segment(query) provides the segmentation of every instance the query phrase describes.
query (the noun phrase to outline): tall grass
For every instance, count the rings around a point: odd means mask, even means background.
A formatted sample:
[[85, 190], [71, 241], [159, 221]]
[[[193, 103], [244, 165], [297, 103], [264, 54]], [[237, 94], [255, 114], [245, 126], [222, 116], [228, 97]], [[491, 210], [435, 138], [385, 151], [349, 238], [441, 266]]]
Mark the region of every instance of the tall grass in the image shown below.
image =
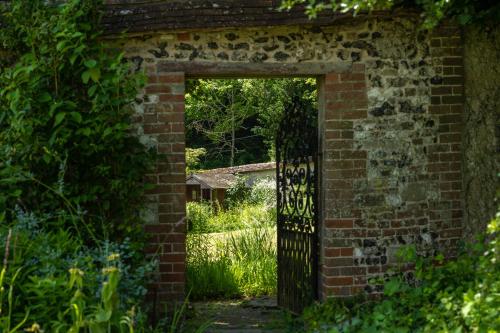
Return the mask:
[[232, 235], [226, 245], [232, 259], [232, 271], [243, 295], [248, 296], [271, 295], [276, 293], [277, 273], [276, 228], [262, 227], [257, 227], [243, 230], [241, 234], [236, 235]]
[[187, 241], [187, 250], [188, 254], [187, 265], [187, 286], [191, 293], [191, 299], [196, 300], [209, 298], [232, 297], [240, 295], [238, 285], [231, 271], [231, 262], [224, 250], [219, 244], [214, 244], [209, 234], [193, 234], [188, 236]]
[[[187, 279], [193, 300], [212, 298], [252, 296], [275, 294], [277, 273], [276, 252], [275, 209], [262, 204], [254, 204], [246, 203], [229, 210], [215, 214], [206, 214], [208, 218], [203, 221], [197, 215], [198, 219], [188, 235], [187, 242]], [[207, 209], [194, 206], [199, 204], [191, 204], [193, 211], [206, 213]], [[208, 230], [213, 232], [199, 232]], [[226, 231], [221, 233], [216, 231]]]
[[189, 233], [209, 233], [231, 231], [244, 229], [256, 224], [274, 225], [275, 221], [275, 208], [271, 206], [246, 202], [230, 208], [224, 211], [221, 207], [215, 207], [208, 203], [188, 202], [187, 207], [188, 229]]

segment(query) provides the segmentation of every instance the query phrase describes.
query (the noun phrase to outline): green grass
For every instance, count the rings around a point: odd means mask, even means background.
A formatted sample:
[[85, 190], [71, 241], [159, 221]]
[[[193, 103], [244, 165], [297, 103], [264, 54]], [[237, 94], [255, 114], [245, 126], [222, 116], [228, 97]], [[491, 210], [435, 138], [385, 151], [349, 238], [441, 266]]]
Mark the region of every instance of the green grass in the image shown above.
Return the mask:
[[[187, 283], [193, 300], [249, 296], [272, 295], [276, 293], [277, 270], [276, 249], [275, 210], [264, 205], [252, 205], [246, 204], [224, 212], [207, 214], [208, 218], [204, 221], [198, 220], [199, 224], [192, 227], [199, 232], [189, 232], [187, 240]], [[202, 233], [198, 230], [225, 231], [221, 233], [209, 232]], [[208, 227], [213, 225], [218, 227]]]
[[210, 203], [188, 202], [187, 207], [188, 229], [190, 233], [208, 233], [221, 232], [245, 229], [252, 225], [275, 225], [275, 208], [264, 204], [260, 204], [242, 203], [236, 206], [226, 210], [219, 207], [216, 210]]

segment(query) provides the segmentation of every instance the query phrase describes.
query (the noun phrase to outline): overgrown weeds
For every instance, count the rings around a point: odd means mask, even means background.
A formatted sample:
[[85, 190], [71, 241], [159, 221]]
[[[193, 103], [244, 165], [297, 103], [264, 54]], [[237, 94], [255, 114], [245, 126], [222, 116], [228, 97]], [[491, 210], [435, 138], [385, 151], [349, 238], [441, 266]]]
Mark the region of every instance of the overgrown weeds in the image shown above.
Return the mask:
[[224, 233], [190, 234], [187, 239], [188, 249], [187, 276], [188, 286], [192, 291], [192, 299], [199, 299], [267, 295], [275, 294], [277, 270], [276, 261], [276, 229], [267, 224], [265, 225], [255, 225], [245, 229]]
[[[86, 328], [109, 325], [116, 327], [110, 331], [123, 331], [128, 327], [145, 329], [147, 325], [145, 314], [141, 309], [142, 300], [146, 293], [146, 287], [155, 265], [154, 261], [145, 261], [138, 256], [129, 242], [125, 241], [119, 244], [103, 240], [91, 248], [69, 232], [61, 229], [49, 232], [44, 229], [41, 218], [18, 211], [17, 221], [9, 226], [5, 225], [0, 226], [0, 244], [5, 245], [1, 257], [3, 264], [1, 276], [0, 309], [0, 331], [5, 332], [17, 331], [13, 327], [20, 325], [17, 329], [21, 331], [30, 327], [37, 327], [48, 332], [79, 332], [74, 325], [80, 327], [82, 333]], [[125, 316], [132, 321], [125, 326], [119, 323]]]
[[[248, 196], [242, 200], [238, 200], [239, 204], [234, 204], [227, 210], [215, 209], [208, 203], [188, 203], [188, 218], [190, 229], [187, 240], [187, 278], [188, 286], [192, 291], [191, 295], [194, 300], [214, 298], [271, 295], [276, 293], [277, 274], [276, 251], [276, 212], [273, 206], [275, 201], [265, 194], [270, 192], [263, 191], [262, 186], [258, 185], [251, 190], [247, 191]], [[268, 182], [267, 187], [275, 184]]]

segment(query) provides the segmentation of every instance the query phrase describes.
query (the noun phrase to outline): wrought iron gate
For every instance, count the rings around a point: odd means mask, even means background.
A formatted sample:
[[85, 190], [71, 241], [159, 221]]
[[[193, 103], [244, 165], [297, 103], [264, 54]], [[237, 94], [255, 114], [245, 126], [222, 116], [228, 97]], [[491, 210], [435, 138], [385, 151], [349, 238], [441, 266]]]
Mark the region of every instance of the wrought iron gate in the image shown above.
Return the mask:
[[317, 298], [318, 270], [318, 213], [318, 185], [317, 166], [318, 146], [317, 123], [317, 112], [300, 105], [299, 99], [294, 97], [290, 108], [286, 110], [283, 118], [280, 124], [276, 141], [277, 199], [277, 230], [278, 264], [278, 304], [296, 313], [300, 313], [305, 306], [309, 305]]

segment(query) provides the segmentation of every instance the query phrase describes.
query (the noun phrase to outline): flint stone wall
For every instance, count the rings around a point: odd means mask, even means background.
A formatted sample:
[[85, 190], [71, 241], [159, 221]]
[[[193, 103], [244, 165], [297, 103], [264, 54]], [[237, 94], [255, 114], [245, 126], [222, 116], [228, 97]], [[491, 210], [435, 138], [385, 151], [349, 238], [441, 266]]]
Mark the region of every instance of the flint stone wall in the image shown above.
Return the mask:
[[[317, 75], [330, 69], [334, 75], [318, 75], [320, 83], [322, 165], [321, 293], [324, 298], [330, 295], [347, 296], [362, 291], [379, 292], [380, 286], [369, 283], [370, 278], [384, 275], [390, 266], [397, 262], [396, 253], [402, 246], [414, 244], [421, 254], [432, 255], [442, 252], [446, 256], [453, 256], [462, 234], [461, 145], [463, 98], [463, 73], [461, 35], [457, 27], [445, 25], [431, 33], [419, 30], [417, 18], [395, 17], [343, 21], [330, 26], [301, 26], [182, 30], [131, 35], [119, 45], [137, 70], [145, 70], [150, 79], [144, 95], [138, 102], [140, 133], [146, 141], [157, 146], [164, 159], [161, 170], [150, 178], [160, 187], [151, 194], [150, 227], [156, 241], [151, 248], [162, 247], [163, 255], [162, 288], [170, 290], [163, 295], [183, 294], [184, 247], [184, 125], [183, 110], [184, 76], [191, 77], [228, 75], [240, 65], [248, 69], [248, 75], [266, 76], [264, 69], [268, 66], [274, 70], [270, 75]], [[175, 247], [162, 242], [166, 236], [175, 239]]]

